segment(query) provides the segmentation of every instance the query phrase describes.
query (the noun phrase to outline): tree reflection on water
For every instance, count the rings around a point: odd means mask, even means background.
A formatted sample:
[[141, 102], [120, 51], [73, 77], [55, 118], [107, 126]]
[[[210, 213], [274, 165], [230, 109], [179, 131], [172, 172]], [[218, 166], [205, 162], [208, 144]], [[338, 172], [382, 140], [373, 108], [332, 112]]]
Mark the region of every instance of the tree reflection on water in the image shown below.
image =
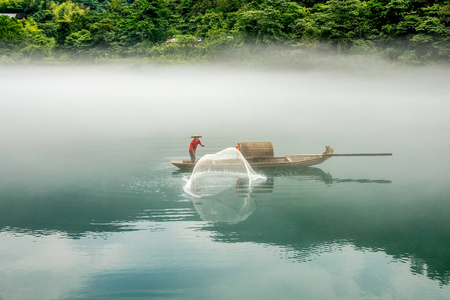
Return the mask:
[[219, 242], [234, 243], [248, 242], [261, 244], [276, 245], [296, 252], [298, 259], [302, 259], [330, 244], [351, 244], [358, 248], [384, 252], [401, 261], [408, 259], [412, 273], [422, 274], [445, 285], [449, 284], [450, 272], [450, 240], [447, 216], [442, 208], [449, 208], [440, 197], [431, 198], [424, 201], [420, 198], [412, 198], [407, 201], [399, 200], [395, 191], [383, 190], [378, 195], [356, 193], [345, 198], [343, 190], [368, 184], [382, 187], [390, 184], [390, 180], [352, 179], [335, 179], [328, 173], [318, 168], [307, 168], [299, 170], [277, 170], [263, 173], [268, 179], [250, 189], [246, 180], [237, 180], [233, 189], [219, 195], [198, 199], [182, 194], [180, 184], [185, 173], [175, 172], [170, 175], [175, 185], [167, 184], [168, 178], [135, 178], [141, 186], [147, 184], [144, 189], [136, 190], [131, 183], [127, 184], [112, 182], [105, 183], [101, 192], [97, 189], [57, 189], [46, 193], [34, 194], [29, 191], [2, 191], [0, 206], [0, 231], [36, 235], [58, 232], [67, 238], [78, 238], [95, 233], [106, 236], [111, 232], [124, 232], [137, 229], [132, 224], [144, 220], [151, 222], [206, 221], [205, 226], [198, 229], [214, 232], [214, 239]]

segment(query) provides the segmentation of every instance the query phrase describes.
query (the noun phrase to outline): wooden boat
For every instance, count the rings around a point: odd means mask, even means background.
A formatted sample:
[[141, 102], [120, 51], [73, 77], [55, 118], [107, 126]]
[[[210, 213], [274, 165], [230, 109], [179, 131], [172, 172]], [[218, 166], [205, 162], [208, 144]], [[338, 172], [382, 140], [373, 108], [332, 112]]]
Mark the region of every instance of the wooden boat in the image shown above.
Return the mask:
[[[251, 166], [254, 169], [297, 168], [306, 167], [319, 164], [334, 156], [391, 156], [393, 153], [365, 153], [343, 154], [334, 154], [333, 148], [329, 146], [325, 146], [326, 148], [324, 152], [316, 154], [310, 154], [288, 155], [280, 157], [275, 157], [273, 145], [271, 142], [244, 142], [237, 144], [240, 148], [241, 153]], [[189, 160], [181, 160], [177, 161], [172, 161], [171, 163], [182, 170], [193, 170], [197, 161], [193, 163]]]
[[[333, 152], [333, 148], [329, 146], [326, 146], [326, 152], [315, 154], [289, 155], [281, 157], [275, 157], [273, 145], [271, 142], [246, 142], [244, 143], [239, 143], [241, 153], [251, 166], [254, 169], [281, 168], [291, 168], [304, 167], [319, 164], [330, 158]], [[180, 160], [170, 162], [175, 166], [183, 170], [191, 170], [194, 168], [197, 161], [193, 163], [189, 160]]]

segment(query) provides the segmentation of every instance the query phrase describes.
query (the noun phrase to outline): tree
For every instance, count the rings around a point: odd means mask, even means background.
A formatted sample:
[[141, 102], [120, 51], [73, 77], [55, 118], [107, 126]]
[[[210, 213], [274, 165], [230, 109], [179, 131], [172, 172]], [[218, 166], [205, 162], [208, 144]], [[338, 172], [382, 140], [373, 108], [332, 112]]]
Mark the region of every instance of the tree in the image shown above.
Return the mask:
[[237, 22], [234, 29], [248, 41], [254, 40], [258, 43], [270, 44], [276, 42], [281, 42], [285, 40], [286, 36], [283, 31], [282, 16], [280, 11], [270, 6], [266, 6], [261, 10], [249, 10], [238, 13]]
[[288, 7], [286, 11], [282, 14], [282, 20], [281, 20], [284, 30], [287, 34], [290, 34], [292, 39], [298, 38], [302, 36], [303, 32], [297, 30], [296, 25], [299, 21], [300, 20], [306, 17], [309, 12], [308, 9], [305, 8], [295, 3], [291, 2]]
[[209, 36], [215, 32], [224, 28], [224, 26], [225, 26], [223, 13], [206, 13], [201, 17], [199, 21], [198, 28], [196, 31], [196, 35], [200, 37], [205, 37]]
[[358, 0], [332, 0], [324, 4], [316, 5], [306, 19], [296, 26], [304, 30], [303, 37], [309, 39], [318, 39], [329, 42], [336, 45], [338, 53], [342, 52], [344, 48], [350, 46], [352, 41], [366, 38], [369, 34], [373, 33], [373, 29], [367, 21], [367, 5], [362, 3]]
[[74, 14], [82, 14], [86, 13], [89, 9], [84, 7], [82, 4], [75, 3], [69, 0], [58, 5], [55, 4], [52, 6], [54, 15], [55, 15], [55, 19], [59, 21], [71, 21]]
[[114, 21], [108, 18], [105, 18], [100, 21], [95, 23], [91, 25], [90, 26], [89, 28], [94, 45], [106, 47], [109, 44], [114, 41], [115, 37], [116, 25], [115, 27]]
[[4, 15], [0, 15], [0, 42], [11, 41], [17, 41], [22, 39], [24, 35], [24, 32], [23, 27], [17, 19], [13, 18], [9, 18], [9, 17]]
[[63, 20], [64, 21], [59, 21], [57, 22], [57, 26], [55, 34], [55, 39], [57, 44], [60, 45], [64, 45], [66, 39], [72, 32], [71, 27], [71, 23], [72, 22]]
[[112, 0], [109, 5], [109, 9], [112, 11], [116, 12], [120, 12], [124, 9], [123, 5], [125, 1], [126, 0]]
[[23, 48], [20, 50], [20, 54], [34, 57], [38, 56], [42, 57], [51, 55], [55, 45], [55, 40], [46, 36], [43, 30], [39, 29], [36, 22], [32, 21], [24, 21], [24, 39], [22, 44]]
[[137, 0], [132, 6], [124, 10], [123, 17], [119, 20], [118, 25], [119, 34], [130, 44], [132, 44], [144, 41], [149, 41], [153, 43], [163, 42], [166, 37], [166, 30], [168, 29], [170, 12], [167, 8], [167, 3], [163, 0]]
[[443, 25], [444, 24], [446, 26], [450, 26], [450, 4], [443, 7], [442, 8], [438, 13], [439, 18]]
[[80, 31], [73, 33], [66, 37], [65, 42], [65, 46], [70, 49], [77, 51], [80, 51], [91, 47], [93, 43], [92, 35], [91, 34], [88, 30], [84, 29], [80, 30]]

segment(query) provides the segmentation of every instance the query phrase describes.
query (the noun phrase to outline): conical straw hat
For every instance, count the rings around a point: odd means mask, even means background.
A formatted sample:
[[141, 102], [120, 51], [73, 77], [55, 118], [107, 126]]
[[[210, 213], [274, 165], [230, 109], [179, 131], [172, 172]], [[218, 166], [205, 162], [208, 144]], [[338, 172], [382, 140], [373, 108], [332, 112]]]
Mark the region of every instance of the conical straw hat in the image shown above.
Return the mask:
[[193, 138], [197, 138], [195, 137], [200, 138], [201, 138], [203, 137], [197, 134], [194, 135], [190, 137]]

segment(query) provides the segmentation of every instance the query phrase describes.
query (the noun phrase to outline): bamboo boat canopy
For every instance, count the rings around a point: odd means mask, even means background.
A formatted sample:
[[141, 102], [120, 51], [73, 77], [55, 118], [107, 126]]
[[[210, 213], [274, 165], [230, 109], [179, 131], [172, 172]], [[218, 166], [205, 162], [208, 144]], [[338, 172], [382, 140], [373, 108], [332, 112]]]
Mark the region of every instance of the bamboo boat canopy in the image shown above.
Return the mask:
[[262, 158], [273, 158], [274, 156], [274, 148], [272, 142], [242, 142], [238, 144], [240, 146], [240, 150], [245, 159]]

